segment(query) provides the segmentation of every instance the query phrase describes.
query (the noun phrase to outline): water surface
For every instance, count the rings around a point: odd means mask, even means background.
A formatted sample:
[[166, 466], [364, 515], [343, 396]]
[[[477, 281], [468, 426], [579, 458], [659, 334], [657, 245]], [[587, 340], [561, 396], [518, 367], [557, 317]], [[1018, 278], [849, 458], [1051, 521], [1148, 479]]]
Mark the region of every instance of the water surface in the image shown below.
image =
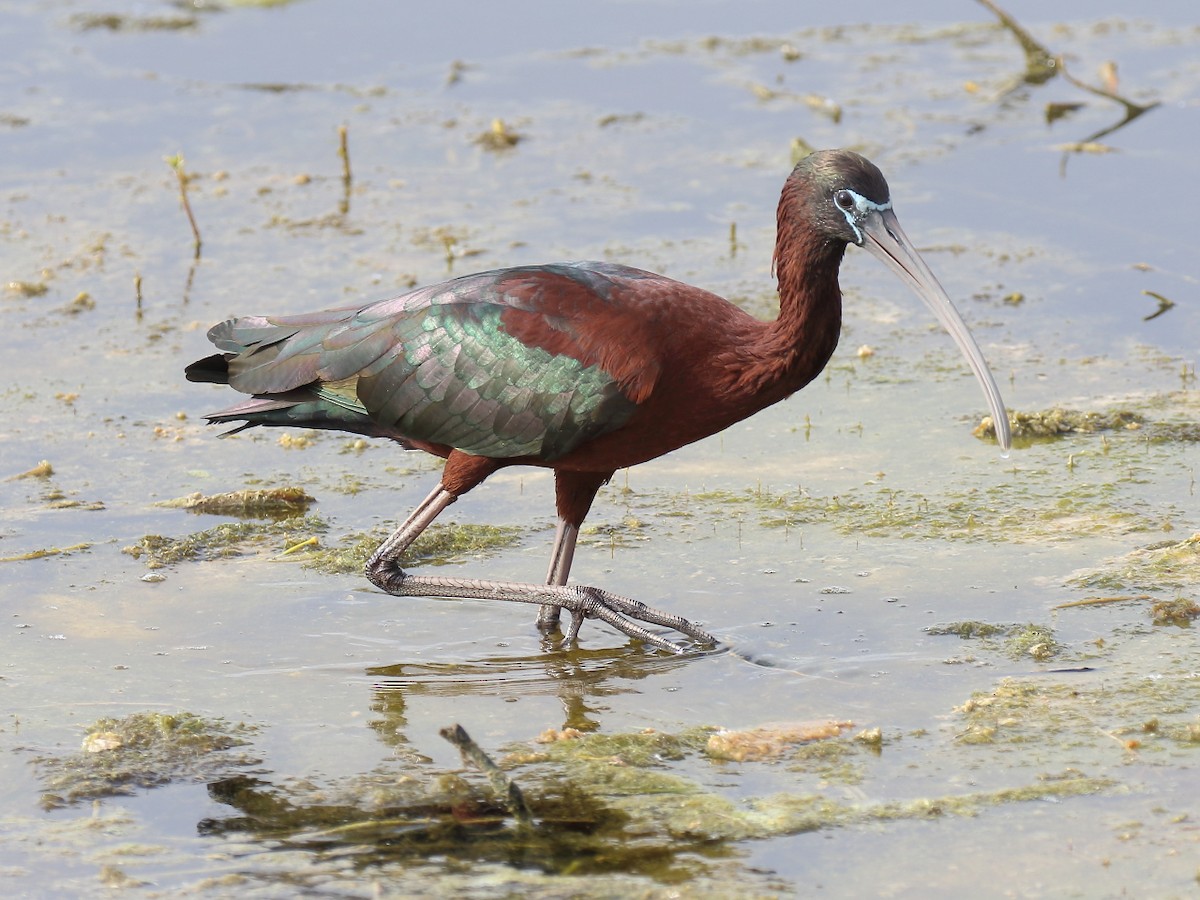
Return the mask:
[[[1200, 696], [1195, 629], [1152, 618], [1151, 602], [1197, 599], [1196, 344], [1194, 223], [1200, 34], [1186, 5], [1163, 0], [1130, 17], [1082, 3], [1007, 8], [1079, 81], [1152, 109], [1119, 129], [1127, 108], [1058, 76], [1035, 84], [1015, 36], [978, 3], [862, 4], [851, 12], [795, 3], [441, 4], [399, 15], [392, 3], [307, 1], [270, 5], [7, 3], [0, 15], [7, 60], [0, 68], [0, 276], [7, 426], [0, 435], [0, 575], [3, 584], [0, 881], [11, 895], [124, 892], [384, 894], [797, 893], [958, 897], [966, 890], [1034, 896], [1186, 896], [1195, 891]], [[188, 494], [297, 484], [316, 497], [325, 546], [405, 516], [435, 482], [435, 461], [330, 434], [290, 449], [272, 432], [218, 440], [200, 417], [231, 397], [182, 380], [182, 365], [208, 352], [204, 330], [228, 314], [295, 312], [376, 298], [474, 269], [564, 259], [607, 258], [700, 284], [770, 317], [774, 209], [796, 142], [859, 148], [885, 169], [901, 219], [972, 327], [1016, 411], [1131, 412], [1138, 425], [1021, 443], [1008, 459], [970, 433], [985, 410], [973, 378], [921, 306], [865, 253], [847, 253], [844, 339], [826, 374], [792, 399], [713, 438], [616, 477], [600, 496], [572, 575], [703, 621], [734, 650], [668, 660], [592, 622], [574, 652], [544, 648], [523, 606], [385, 597], [356, 574], [324, 575], [279, 552], [306, 527], [226, 555], [154, 569], [122, 550], [148, 535], [186, 536], [227, 520], [154, 504]], [[186, 762], [167, 760], [121, 796], [68, 795], [54, 776], [100, 719], [171, 713], [248, 726], [242, 746]], [[514, 545], [452, 560], [446, 570], [522, 581], [542, 577], [553, 533], [552, 485], [547, 472], [501, 472], [446, 514], [457, 523], [518, 526]], [[456, 721], [510, 768], [543, 822], [528, 842], [501, 812], [493, 835], [472, 817], [490, 790], [437, 732]], [[697, 728], [852, 720], [843, 738], [739, 763], [711, 759]], [[197, 259], [167, 156], [182, 153], [203, 244]], [[984, 639], [935, 633], [962, 620], [1016, 628]], [[567, 727], [585, 734], [573, 758], [534, 738]], [[475, 141], [499, 119], [522, 139], [499, 153]], [[648, 729], [674, 737], [648, 756], [632, 737]], [[352, 181], [344, 183], [337, 126], [348, 127]], [[324, 831], [372, 815], [379, 831]], [[571, 820], [551, 799], [578, 796]], [[54, 474], [18, 478], [45, 459]]]

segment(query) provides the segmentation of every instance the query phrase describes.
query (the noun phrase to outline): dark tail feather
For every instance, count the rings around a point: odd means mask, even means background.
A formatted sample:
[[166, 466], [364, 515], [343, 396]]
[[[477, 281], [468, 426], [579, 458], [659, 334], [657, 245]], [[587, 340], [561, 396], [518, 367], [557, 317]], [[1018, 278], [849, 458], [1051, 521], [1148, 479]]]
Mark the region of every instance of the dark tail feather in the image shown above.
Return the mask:
[[215, 354], [192, 363], [185, 368], [185, 377], [191, 382], [229, 384], [229, 373], [228, 362], [234, 354]]
[[[219, 436], [226, 437], [259, 425], [298, 425], [305, 427], [304, 423], [295, 421], [288, 413], [298, 405], [297, 400], [284, 397], [261, 397], [255, 396], [234, 406], [203, 416], [209, 424], [227, 424], [239, 421], [243, 423]], [[222, 357], [211, 357], [195, 365]]]
[[364, 413], [359, 413], [321, 399], [308, 390], [302, 389], [274, 395], [255, 395], [234, 406], [203, 416], [209, 424], [243, 423], [220, 436], [225, 437], [255, 426], [283, 426], [349, 432], [371, 437], [383, 437], [396, 440], [406, 447], [410, 446], [403, 436], [373, 421]]
[[[221, 435], [228, 436], [256, 426], [280, 426], [342, 431], [373, 437], [387, 437], [409, 446], [404, 436], [370, 418], [365, 408], [359, 403], [335, 396], [323, 396], [320, 382], [315, 382], [291, 390], [256, 393], [236, 405], [204, 416], [209, 424], [236, 424], [233, 429]], [[208, 356], [187, 366], [184, 371], [187, 378], [191, 382], [230, 384], [230, 362], [239, 358], [236, 352]]]

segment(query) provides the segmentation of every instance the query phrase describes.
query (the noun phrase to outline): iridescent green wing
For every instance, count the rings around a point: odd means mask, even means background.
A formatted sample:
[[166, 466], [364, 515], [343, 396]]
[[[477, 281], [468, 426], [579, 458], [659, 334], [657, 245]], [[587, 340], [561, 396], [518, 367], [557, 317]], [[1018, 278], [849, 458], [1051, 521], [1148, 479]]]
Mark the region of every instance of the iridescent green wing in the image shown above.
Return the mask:
[[[254, 424], [296, 424], [410, 438], [497, 458], [530, 457], [553, 460], [591, 438], [622, 426], [652, 386], [658, 370], [653, 361], [634, 356], [639, 343], [630, 336], [631, 312], [618, 296], [626, 281], [646, 274], [596, 263], [503, 270], [465, 277], [365, 307], [291, 317], [247, 317], [220, 324], [209, 335], [227, 355], [230, 385], [258, 399], [225, 412], [224, 419], [251, 419], [253, 410], [261, 411]], [[613, 331], [622, 335], [622, 347], [611, 347]]]

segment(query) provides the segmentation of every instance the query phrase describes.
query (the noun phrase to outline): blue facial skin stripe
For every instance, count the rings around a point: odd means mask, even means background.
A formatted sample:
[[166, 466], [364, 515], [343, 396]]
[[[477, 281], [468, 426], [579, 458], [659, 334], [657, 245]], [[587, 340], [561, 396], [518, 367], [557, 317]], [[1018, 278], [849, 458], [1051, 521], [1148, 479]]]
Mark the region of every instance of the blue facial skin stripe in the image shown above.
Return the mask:
[[854, 198], [854, 208], [850, 210], [842, 209], [839, 205], [838, 207], [857, 236], [857, 245], [863, 245], [864, 236], [857, 223], [860, 219], [873, 212], [879, 212], [892, 209], [892, 203], [890, 199], [884, 203], [880, 204], [868, 199], [854, 191], [849, 189], [842, 189]]

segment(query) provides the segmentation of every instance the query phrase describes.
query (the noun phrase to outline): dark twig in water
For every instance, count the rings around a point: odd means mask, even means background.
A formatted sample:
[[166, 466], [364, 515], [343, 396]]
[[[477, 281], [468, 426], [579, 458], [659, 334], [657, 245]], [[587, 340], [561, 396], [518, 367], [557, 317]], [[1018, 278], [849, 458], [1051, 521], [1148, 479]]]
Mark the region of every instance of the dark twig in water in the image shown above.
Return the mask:
[[1067, 159], [1071, 152], [1083, 152], [1093, 148], [1102, 139], [1126, 126], [1144, 114], [1160, 105], [1158, 101], [1144, 105], [1135, 103], [1109, 90], [1093, 86], [1074, 77], [1067, 71], [1064, 60], [1059, 56], [1058, 65], [1063, 77], [1074, 86], [1089, 93], [1119, 104], [1125, 108], [1124, 116], [1117, 122], [1100, 130], [1069, 147], [1064, 153], [1060, 167], [1060, 173], [1064, 175]]
[[1142, 290], [1141, 293], [1158, 301], [1159, 305], [1158, 309], [1154, 312], [1144, 317], [1142, 321], [1151, 321], [1174, 307], [1175, 303], [1171, 300], [1156, 292], [1148, 290]]
[[[1156, 102], [1145, 105], [1135, 103], [1119, 95], [1113, 90], [1093, 86], [1074, 77], [1067, 71], [1063, 56], [1054, 54], [1041, 44], [1010, 15], [990, 0], [977, 1], [998, 17], [1002, 25], [1013, 34], [1025, 53], [1027, 68], [1018, 81], [1031, 85], [1040, 85], [1059, 75], [1075, 87], [1099, 97], [1118, 103], [1124, 107], [1125, 113], [1121, 120], [1100, 130], [1086, 138], [1063, 146], [1064, 152], [1060, 166], [1060, 174], [1065, 176], [1066, 163], [1071, 153], [1090, 152], [1107, 152], [1111, 149], [1097, 143], [1103, 138], [1117, 131], [1160, 104]], [[1057, 104], [1058, 113], [1048, 113], [1048, 121], [1061, 117], [1061, 110], [1079, 108], [1075, 104]]]
[[348, 126], [343, 124], [338, 126], [339, 146], [338, 155], [342, 162], [343, 197], [340, 204], [340, 213], [345, 216], [349, 211], [352, 176], [348, 148]]
[[182, 295], [182, 301], [183, 305], [187, 305], [190, 301], [190, 292], [193, 286], [199, 254], [199, 243], [196, 244], [196, 255], [189, 267], [189, 270], [185, 282]]
[[1026, 70], [1021, 80], [1027, 84], [1036, 85], [1046, 83], [1058, 73], [1059, 60], [1046, 48], [1042, 45], [1009, 14], [990, 0], [977, 0], [997, 17], [1004, 27], [1010, 31], [1020, 44], [1026, 56]]
[[1102, 132], [1089, 140], [1094, 140], [1103, 135], [1107, 134], [1148, 111], [1160, 105], [1159, 101], [1144, 105], [1135, 103], [1109, 90], [1091, 85], [1076, 78], [1067, 71], [1064, 60], [1061, 56], [1057, 58], [1057, 64], [1063, 77], [1073, 85], [1085, 91], [1117, 103], [1125, 107], [1127, 116], [1120, 124]]
[[189, 201], [187, 187], [189, 178], [184, 169], [184, 159], [180, 153], [164, 159], [175, 172], [179, 184], [181, 202], [188, 219], [194, 238], [194, 258], [199, 259], [201, 252], [202, 241], [196, 220]]
[[440, 735], [459, 750], [465, 764], [474, 764], [487, 778], [492, 788], [521, 827], [533, 827], [533, 817], [520, 789], [469, 735], [461, 725], [456, 724], [439, 730]]

